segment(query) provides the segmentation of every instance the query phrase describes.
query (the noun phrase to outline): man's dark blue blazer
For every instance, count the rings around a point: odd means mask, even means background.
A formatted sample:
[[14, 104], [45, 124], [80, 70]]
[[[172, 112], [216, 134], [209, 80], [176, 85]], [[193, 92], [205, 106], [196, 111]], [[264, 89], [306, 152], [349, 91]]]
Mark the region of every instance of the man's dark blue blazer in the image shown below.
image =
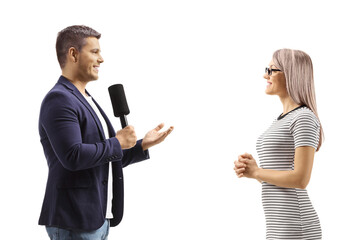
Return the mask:
[[114, 217], [110, 222], [111, 227], [119, 224], [123, 215], [123, 175], [122, 168], [130, 164], [150, 158], [148, 151], [143, 151], [141, 144], [142, 140], [138, 140], [135, 146], [131, 149], [123, 150], [115, 136], [115, 132], [109, 120], [98, 104], [94, 101], [107, 124], [110, 138], [106, 139], [99, 119], [85, 98], [69, 80], [61, 76], [56, 84], [45, 97], [41, 106], [39, 122], [39, 129], [40, 137], [49, 169], [45, 195], [39, 221], [39, 225], [54, 226], [69, 229], [90, 231], [100, 228], [105, 220], [107, 201], [107, 185], [109, 166], [110, 161], [112, 165], [113, 185], [112, 213]]

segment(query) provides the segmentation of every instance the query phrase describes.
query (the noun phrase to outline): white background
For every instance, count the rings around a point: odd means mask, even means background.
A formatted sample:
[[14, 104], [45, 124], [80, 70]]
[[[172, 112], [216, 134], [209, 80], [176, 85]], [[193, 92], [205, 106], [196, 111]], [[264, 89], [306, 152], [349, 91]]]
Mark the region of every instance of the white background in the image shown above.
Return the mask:
[[241, 239], [265, 239], [265, 222], [261, 201], [261, 186], [254, 180], [237, 178], [233, 171], [233, 162], [240, 153], [249, 152], [257, 158], [255, 147], [256, 139], [283, 110], [278, 97], [264, 94], [266, 82], [262, 75], [275, 50], [282, 48], [300, 49], [308, 53], [313, 60], [318, 108], [326, 139], [320, 151], [316, 154], [312, 177], [308, 189], [311, 200], [320, 218], [324, 239], [355, 239], [358, 234], [360, 210], [357, 197], [359, 168], [359, 118], [360, 58], [359, 15], [354, 1], [258, 1], [204, 1], [196, 0], [168, 1], [63, 1], [13, 1], [1, 5], [0, 13], [1, 119], [1, 201], [0, 210], [2, 235], [13, 234], [6, 239], [47, 239], [45, 228], [37, 225], [47, 178], [47, 165], [39, 139], [37, 124], [41, 101], [60, 76], [61, 72], [56, 59], [55, 44], [57, 33], [68, 25], [83, 24], [89, 26], [102, 33], [100, 44], [105, 62], [100, 66], [99, 80], [88, 84], [88, 90], [100, 104], [111, 119], [115, 129], [120, 129], [120, 122], [113, 115], [107, 87], [120, 82], [125, 86], [128, 102], [131, 112], [127, 119], [135, 128], [139, 138], [159, 123], [176, 126], [173, 132], [162, 144], [150, 150], [151, 160], [124, 168], [125, 180], [125, 214], [120, 226], [111, 229], [109, 239]]

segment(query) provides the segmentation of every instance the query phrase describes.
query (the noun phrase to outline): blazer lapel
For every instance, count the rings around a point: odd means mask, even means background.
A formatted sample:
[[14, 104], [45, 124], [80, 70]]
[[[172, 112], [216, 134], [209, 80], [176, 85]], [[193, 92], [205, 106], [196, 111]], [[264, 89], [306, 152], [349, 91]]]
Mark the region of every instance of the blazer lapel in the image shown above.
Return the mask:
[[[71, 90], [71, 91], [79, 100], [88, 110], [92, 116], [95, 121], [101, 137], [103, 141], [104, 140], [105, 140], [104, 130], [103, 129], [99, 119], [95, 112], [88, 102], [85, 98], [73, 84], [68, 80], [65, 77], [61, 76], [58, 82], [64, 85], [69, 89]], [[87, 90], [86, 93], [88, 93]], [[89, 94], [88, 94], [89, 96], [91, 95]]]
[[108, 131], [109, 133], [109, 137], [114, 137], [116, 135], [115, 132], [115, 131], [110, 121], [105, 113], [99, 105], [95, 100], [93, 97], [93, 100], [95, 104], [98, 108], [100, 112], [101, 113], [103, 118], [104, 118], [107, 125]]

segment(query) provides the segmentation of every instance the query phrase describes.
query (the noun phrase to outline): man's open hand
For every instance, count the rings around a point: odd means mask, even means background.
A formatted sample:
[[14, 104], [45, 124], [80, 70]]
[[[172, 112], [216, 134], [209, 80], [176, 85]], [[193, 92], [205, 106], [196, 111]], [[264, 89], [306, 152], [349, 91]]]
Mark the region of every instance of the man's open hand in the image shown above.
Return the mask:
[[163, 132], [158, 132], [163, 128], [164, 124], [165, 123], [161, 123], [155, 128], [149, 131], [145, 136], [142, 141], [142, 147], [144, 151], [151, 147], [160, 143], [171, 133], [174, 128], [172, 125], [168, 130], [167, 130]]

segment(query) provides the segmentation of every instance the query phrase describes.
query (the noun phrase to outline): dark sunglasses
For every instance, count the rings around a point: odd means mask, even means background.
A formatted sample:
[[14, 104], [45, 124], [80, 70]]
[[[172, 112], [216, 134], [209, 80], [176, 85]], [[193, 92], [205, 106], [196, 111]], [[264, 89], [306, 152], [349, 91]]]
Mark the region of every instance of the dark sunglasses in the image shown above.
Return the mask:
[[266, 72], [268, 76], [271, 76], [272, 74], [272, 72], [276, 71], [280, 71], [281, 73], [281, 70], [277, 69], [273, 69], [266, 67], [265, 70], [265, 74]]

